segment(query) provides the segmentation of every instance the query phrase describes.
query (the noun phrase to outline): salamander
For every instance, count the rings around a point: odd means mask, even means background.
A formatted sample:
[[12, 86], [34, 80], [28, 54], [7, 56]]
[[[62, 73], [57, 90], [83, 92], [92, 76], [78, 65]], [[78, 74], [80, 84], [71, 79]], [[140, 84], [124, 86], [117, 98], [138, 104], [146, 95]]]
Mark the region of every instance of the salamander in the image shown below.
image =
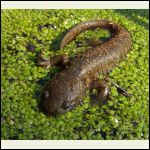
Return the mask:
[[47, 116], [61, 114], [67, 111], [72, 109], [80, 104], [85, 96], [86, 91], [92, 87], [93, 88], [92, 84], [96, 81], [97, 85], [95, 87], [100, 89], [99, 92], [100, 98], [104, 98], [103, 95], [108, 97], [109, 88], [103, 85], [104, 81], [97, 80], [100, 74], [107, 75], [120, 61], [124, 59], [128, 52], [131, 48], [132, 44], [131, 36], [129, 32], [123, 27], [117, 23], [111, 21], [105, 20], [93, 20], [91, 21], [81, 22], [80, 24], [76, 25], [72, 28], [67, 33], [62, 40], [60, 48], [64, 48], [67, 44], [74, 40], [76, 36], [83, 32], [87, 30], [92, 30], [98, 28], [106, 29], [110, 32], [111, 36], [108, 40], [86, 50], [80, 53], [73, 59], [69, 61], [65, 55], [57, 56], [57, 59], [53, 62], [54, 58], [49, 58], [45, 59], [41, 57], [39, 58], [38, 65], [45, 66], [49, 66], [46, 68], [50, 68], [51, 66], [63, 64], [65, 66], [62, 71], [54, 75], [52, 78], [44, 87], [40, 97], [40, 108]]

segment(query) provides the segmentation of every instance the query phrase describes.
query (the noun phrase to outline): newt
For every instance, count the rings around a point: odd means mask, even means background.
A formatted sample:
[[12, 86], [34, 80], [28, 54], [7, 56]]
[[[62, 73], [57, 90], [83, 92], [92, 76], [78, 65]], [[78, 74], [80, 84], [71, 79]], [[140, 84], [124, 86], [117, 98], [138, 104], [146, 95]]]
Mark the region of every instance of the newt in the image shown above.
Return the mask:
[[88, 49], [83, 52], [79, 53], [74, 59], [69, 59], [68, 55], [57, 55], [49, 58], [45, 58], [41, 55], [39, 55], [37, 65], [46, 67], [48, 69], [53, 66], [62, 66], [62, 71], [54, 75], [52, 78], [44, 87], [40, 97], [40, 103], [39, 105], [44, 114], [49, 115], [47, 116], [62, 114], [69, 110], [70, 110], [81, 104], [85, 95], [87, 90], [90, 89], [90, 90], [94, 88], [98, 91], [97, 98], [97, 104], [99, 104], [103, 101], [107, 100], [109, 95], [110, 89], [107, 83], [109, 81], [120, 90], [125, 94], [123, 95], [129, 96], [129, 94], [115, 83], [106, 77], [104, 80], [100, 80], [98, 76], [102, 74], [107, 76], [110, 71], [122, 60], [124, 59], [128, 52], [131, 48], [132, 44], [131, 36], [129, 32], [123, 27], [117, 23], [111, 21], [105, 20], [91, 20], [93, 21], [82, 22], [69, 30], [62, 40], [60, 48], [63, 48], [69, 43], [76, 38], [76, 36], [83, 32], [87, 30], [92, 30], [98, 28], [105, 29], [109, 31], [111, 35], [109, 39], [105, 42], [97, 41], [95, 45]]

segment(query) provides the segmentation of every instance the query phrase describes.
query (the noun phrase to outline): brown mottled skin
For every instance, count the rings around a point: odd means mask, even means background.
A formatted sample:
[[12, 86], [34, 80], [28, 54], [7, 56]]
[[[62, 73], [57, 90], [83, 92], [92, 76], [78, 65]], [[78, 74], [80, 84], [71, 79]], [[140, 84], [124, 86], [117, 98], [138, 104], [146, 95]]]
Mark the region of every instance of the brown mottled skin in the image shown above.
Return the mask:
[[111, 71], [114, 67], [116, 65], [124, 58], [131, 47], [131, 37], [129, 32], [124, 28], [118, 24], [105, 20], [95, 20], [93, 21], [83, 22], [78, 25], [74, 27], [67, 33], [63, 39], [61, 44], [61, 48], [63, 48], [77, 36], [77, 35], [86, 30], [98, 28], [107, 29], [111, 32], [111, 38], [107, 41], [88, 50], [81, 53], [72, 60], [63, 71], [53, 76], [52, 80], [49, 81], [45, 86], [41, 96], [40, 106], [43, 112], [47, 115], [52, 115], [61, 114], [71, 109], [80, 104], [84, 97], [86, 92], [90, 87], [93, 81], [98, 78], [99, 74], [106, 74]]

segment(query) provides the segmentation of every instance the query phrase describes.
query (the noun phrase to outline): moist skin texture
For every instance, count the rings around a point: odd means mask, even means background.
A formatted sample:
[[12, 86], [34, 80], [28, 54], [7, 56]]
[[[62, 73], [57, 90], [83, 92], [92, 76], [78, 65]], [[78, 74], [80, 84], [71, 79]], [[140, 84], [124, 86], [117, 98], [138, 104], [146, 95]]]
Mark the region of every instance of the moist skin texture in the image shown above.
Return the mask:
[[63, 39], [60, 47], [63, 48], [70, 42], [79, 34], [87, 30], [98, 28], [106, 29], [111, 32], [111, 37], [109, 40], [83, 52], [79, 54], [72, 60], [69, 63], [61, 72], [54, 75], [52, 79], [46, 84], [41, 95], [40, 100], [40, 107], [46, 115], [54, 115], [61, 114], [73, 108], [81, 103], [85, 95], [85, 93], [90, 87], [93, 82], [98, 78], [100, 74], [108, 74], [114, 67], [116, 65], [125, 57], [130, 49], [132, 44], [131, 39], [130, 33], [124, 28], [118, 24], [105, 20], [95, 20], [93, 21], [83, 22], [69, 30]]

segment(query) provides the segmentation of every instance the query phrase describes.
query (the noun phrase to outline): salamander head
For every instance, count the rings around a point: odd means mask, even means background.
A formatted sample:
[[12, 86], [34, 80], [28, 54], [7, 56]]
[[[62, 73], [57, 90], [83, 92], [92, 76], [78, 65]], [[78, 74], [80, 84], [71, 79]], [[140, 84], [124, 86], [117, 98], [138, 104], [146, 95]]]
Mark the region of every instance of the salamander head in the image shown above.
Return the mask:
[[40, 97], [40, 104], [39, 106], [43, 113], [47, 115], [48, 116], [52, 116], [52, 115], [54, 116], [58, 114], [62, 114], [71, 109], [74, 108], [75, 104], [75, 101], [73, 101], [70, 103], [69, 99], [62, 99], [57, 92], [53, 93], [53, 89], [52, 91], [47, 90], [43, 90], [43, 91]]

